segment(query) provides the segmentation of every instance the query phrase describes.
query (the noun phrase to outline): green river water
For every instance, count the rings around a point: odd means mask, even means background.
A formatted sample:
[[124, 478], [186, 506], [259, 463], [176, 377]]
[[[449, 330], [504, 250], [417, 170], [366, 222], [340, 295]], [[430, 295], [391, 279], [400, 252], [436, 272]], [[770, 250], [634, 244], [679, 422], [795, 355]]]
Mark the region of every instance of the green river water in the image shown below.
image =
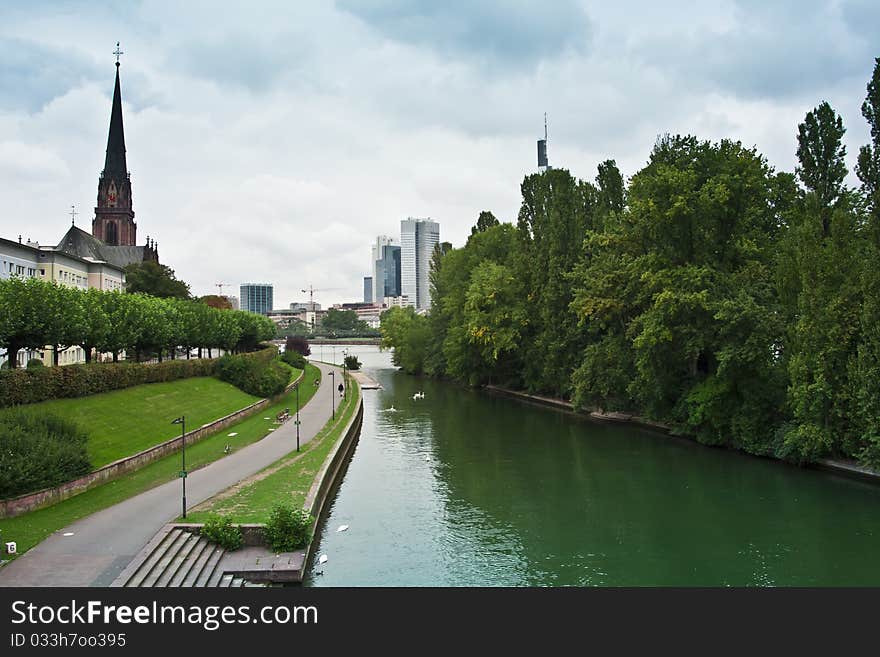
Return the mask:
[[[364, 391], [364, 421], [361, 436], [340, 486], [328, 503], [306, 586], [787, 586], [880, 585], [880, 486], [700, 445], [638, 428], [597, 423], [586, 418], [442, 382], [408, 376], [395, 370], [388, 355], [374, 347], [353, 347], [367, 370], [385, 389]], [[327, 563], [316, 565], [319, 554], [327, 554]], [[411, 399], [420, 390], [425, 399]]]

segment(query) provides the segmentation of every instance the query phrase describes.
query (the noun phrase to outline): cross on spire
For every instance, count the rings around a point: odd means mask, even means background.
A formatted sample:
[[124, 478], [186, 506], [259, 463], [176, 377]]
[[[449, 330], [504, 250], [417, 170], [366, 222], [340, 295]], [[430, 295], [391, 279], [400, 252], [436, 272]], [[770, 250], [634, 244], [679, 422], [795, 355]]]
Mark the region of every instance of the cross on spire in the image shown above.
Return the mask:
[[72, 224], [70, 225], [75, 225], [75, 218], [78, 213], [77, 213], [75, 209], [75, 205], [70, 205], [71, 209], [70, 214], [72, 220]]
[[120, 64], [119, 60], [121, 54], [124, 54], [124, 52], [120, 50], [120, 44], [121, 43], [117, 42], [116, 49], [113, 53], [116, 57], [116, 66], [118, 67]]

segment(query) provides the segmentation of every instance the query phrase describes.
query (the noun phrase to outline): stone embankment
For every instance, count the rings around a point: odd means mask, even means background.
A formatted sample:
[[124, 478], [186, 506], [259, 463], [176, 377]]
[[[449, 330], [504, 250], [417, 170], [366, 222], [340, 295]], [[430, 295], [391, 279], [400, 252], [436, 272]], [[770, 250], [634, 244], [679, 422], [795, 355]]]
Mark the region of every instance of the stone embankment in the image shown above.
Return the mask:
[[[880, 483], [880, 473], [860, 465], [853, 461], [825, 458], [814, 463], [810, 466], [852, 478], [856, 478]], [[599, 421], [628, 423], [665, 433], [671, 435], [673, 431], [672, 426], [632, 414], [619, 412], [606, 412], [599, 410], [595, 410], [588, 413], [591, 418]], [[492, 385], [488, 385], [484, 388], [495, 393], [565, 410], [574, 413], [580, 413], [571, 402], [563, 399], [540, 395], [536, 395]]]

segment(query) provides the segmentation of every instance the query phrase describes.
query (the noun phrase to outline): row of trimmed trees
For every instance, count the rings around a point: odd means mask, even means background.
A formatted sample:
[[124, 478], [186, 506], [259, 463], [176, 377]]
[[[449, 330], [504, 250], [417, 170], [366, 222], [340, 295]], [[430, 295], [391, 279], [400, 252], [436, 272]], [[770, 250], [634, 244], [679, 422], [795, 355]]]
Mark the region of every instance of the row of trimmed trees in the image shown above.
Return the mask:
[[871, 129], [871, 142], [860, 149], [855, 165], [859, 187], [848, 187], [843, 121], [827, 102], [808, 113], [799, 128], [796, 172], [776, 172], [756, 150], [730, 140], [713, 143], [690, 136], [663, 136], [656, 142], [647, 164], [626, 182], [611, 159], [601, 164], [595, 182], [579, 180], [563, 169], [528, 176], [522, 183], [522, 204], [516, 224], [499, 224], [489, 213], [483, 214], [464, 248], [437, 250], [432, 268], [432, 308], [426, 317], [404, 308], [387, 311], [382, 318], [383, 341], [403, 368], [478, 385], [489, 382], [572, 399], [578, 407], [634, 412], [675, 426], [703, 442], [800, 461], [812, 461], [829, 455], [855, 458], [880, 468], [880, 111], [880, 62], [878, 58], [861, 112]]
[[275, 337], [275, 326], [267, 317], [243, 311], [219, 310], [197, 301], [115, 292], [70, 288], [33, 278], [27, 279], [14, 277], [0, 282], [0, 346], [7, 350], [9, 366], [15, 368], [17, 364], [15, 356], [20, 349], [43, 350], [48, 346], [53, 348], [55, 365], [62, 350], [75, 346], [83, 347], [87, 363], [91, 361], [93, 352], [112, 354], [114, 362], [124, 350], [129, 358], [139, 359], [156, 356], [161, 361], [166, 354], [174, 359], [177, 348], [184, 348], [188, 355], [193, 348], [207, 349], [209, 357], [213, 348], [235, 352], [253, 350], [261, 342]]

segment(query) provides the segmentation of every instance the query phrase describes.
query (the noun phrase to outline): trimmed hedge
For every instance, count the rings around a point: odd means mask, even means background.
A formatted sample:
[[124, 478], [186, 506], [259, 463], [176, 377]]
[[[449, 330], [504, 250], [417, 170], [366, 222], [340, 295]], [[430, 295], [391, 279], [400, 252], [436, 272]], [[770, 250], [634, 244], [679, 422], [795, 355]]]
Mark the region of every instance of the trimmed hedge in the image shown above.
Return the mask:
[[51, 414], [39, 414], [21, 409], [10, 409], [0, 413], [0, 498], [8, 498], [61, 484], [91, 471], [91, 465], [87, 453], [87, 435], [73, 422]]
[[164, 382], [199, 376], [214, 376], [216, 369], [216, 359], [182, 359], [153, 364], [147, 364], [130, 362], [79, 364], [64, 366], [8, 370], [0, 371], [0, 407], [5, 407], [46, 401], [51, 399], [80, 397], [150, 383]]
[[[54, 399], [82, 397], [143, 384], [164, 382], [200, 376], [218, 376], [223, 380], [230, 380], [219, 376], [218, 359], [179, 359], [150, 364], [130, 362], [78, 364], [65, 366], [7, 370], [0, 370], [0, 408], [33, 403]], [[233, 357], [255, 365], [262, 371], [277, 356], [277, 347], [270, 346], [258, 351]], [[229, 381], [246, 392], [260, 394], [238, 386], [234, 381]]]

